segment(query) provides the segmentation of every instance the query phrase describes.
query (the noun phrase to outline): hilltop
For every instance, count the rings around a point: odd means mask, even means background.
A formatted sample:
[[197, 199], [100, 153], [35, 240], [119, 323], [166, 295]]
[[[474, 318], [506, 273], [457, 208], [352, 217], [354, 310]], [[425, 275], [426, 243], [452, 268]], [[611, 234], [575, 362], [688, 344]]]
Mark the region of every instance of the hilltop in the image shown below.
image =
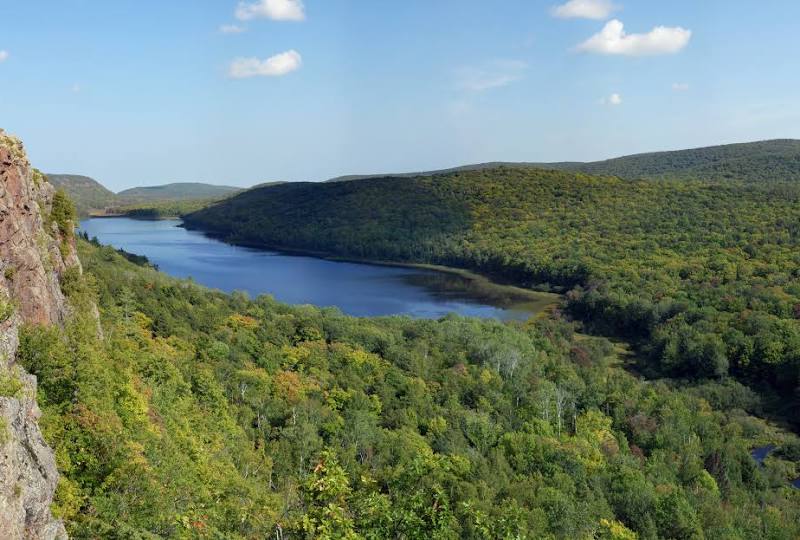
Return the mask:
[[229, 196], [244, 190], [236, 187], [192, 182], [184, 183], [172, 183], [163, 185], [136, 187], [120, 191], [117, 195], [123, 204], [131, 204], [158, 201], [173, 201], [197, 199], [217, 199]]
[[638, 154], [603, 161], [575, 164], [550, 164], [554, 168], [579, 171], [593, 174], [612, 175], [624, 178], [722, 180], [751, 182], [800, 181], [800, 140], [779, 139], [767, 141], [724, 145], [684, 150]]
[[59, 189], [63, 189], [75, 204], [77, 210], [80, 215], [87, 215], [94, 211], [99, 211], [117, 204], [117, 196], [97, 181], [89, 177], [80, 175], [60, 174], [46, 174], [47, 178], [52, 185]]
[[682, 150], [645, 153], [592, 162], [491, 162], [468, 165], [433, 171], [384, 175], [350, 175], [333, 178], [329, 182], [348, 181], [385, 176], [404, 177], [427, 176], [466, 171], [479, 171], [501, 167], [563, 170], [613, 176], [630, 179], [652, 179], [656, 180], [679, 179], [727, 180], [751, 182], [763, 182], [778, 179], [784, 181], [800, 181], [800, 140], [777, 139], [764, 141], [723, 145]]

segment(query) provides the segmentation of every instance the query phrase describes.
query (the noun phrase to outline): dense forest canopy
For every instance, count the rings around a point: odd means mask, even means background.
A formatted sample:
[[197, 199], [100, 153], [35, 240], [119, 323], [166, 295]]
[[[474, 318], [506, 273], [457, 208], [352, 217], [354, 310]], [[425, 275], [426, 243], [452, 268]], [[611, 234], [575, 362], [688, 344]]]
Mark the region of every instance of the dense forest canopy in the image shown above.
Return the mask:
[[[449, 317], [437, 321], [403, 318], [355, 319], [331, 309], [284, 306], [265, 296], [255, 299], [218, 293], [129, 262], [113, 248], [79, 242], [85, 273], [69, 272], [61, 282], [75, 313], [64, 329], [29, 327], [22, 335], [20, 361], [38, 377], [43, 431], [55, 449], [61, 477], [55, 508], [74, 538], [439, 538], [591, 538], [606, 539], [663, 538], [796, 538], [800, 533], [800, 491], [789, 487], [800, 459], [800, 440], [742, 412], [757, 407], [757, 397], [736, 382], [709, 382], [680, 390], [667, 382], [645, 382], [619, 368], [616, 349], [603, 339], [576, 335], [569, 324], [555, 320], [513, 324]], [[750, 449], [767, 444], [777, 445], [761, 466], [751, 458]], [[101, 334], [93, 310], [99, 304]]]
[[[77, 245], [85, 272], [69, 271], [60, 280], [74, 312], [63, 328], [28, 327], [22, 332], [19, 362], [38, 377], [42, 430], [55, 451], [61, 477], [54, 510], [75, 538], [411, 538], [788, 539], [800, 537], [800, 491], [790, 484], [800, 475], [800, 439], [757, 417], [774, 408], [772, 396], [792, 397], [800, 379], [800, 327], [800, 185], [790, 179], [632, 180], [565, 171], [499, 167], [420, 177], [381, 177], [350, 182], [280, 184], [254, 189], [191, 214], [186, 225], [212, 231], [231, 241], [363, 258], [437, 263], [474, 269], [508, 282], [565, 292], [563, 311], [521, 324], [448, 317], [435, 321], [404, 318], [356, 319], [332, 309], [285, 306], [266, 296], [227, 295], [160, 274], [143, 258], [81, 239]], [[639, 346], [638, 374], [626, 371], [622, 350], [605, 339], [576, 332], [571, 317], [596, 333], [623, 336]], [[195, 203], [165, 201], [137, 207], [158, 217]], [[74, 218], [63, 192], [49, 219], [60, 227]], [[762, 462], [752, 457], [755, 448], [770, 448]], [[0, 383], [0, 392], [19, 391]]]
[[800, 140], [775, 140], [725, 145], [684, 150], [640, 154], [596, 162], [575, 164], [555, 164], [561, 169], [572, 170], [594, 174], [611, 175], [633, 179], [641, 178], [654, 179], [679, 179], [729, 180], [749, 182], [800, 181]]
[[[502, 167], [573, 171], [599, 175], [611, 175], [629, 179], [680, 179], [731, 180], [749, 182], [800, 181], [800, 140], [779, 139], [681, 150], [645, 153], [592, 162], [557, 162], [547, 163], [525, 162], [492, 162], [461, 166], [443, 170], [392, 175], [400, 177], [410, 177], [492, 169]], [[348, 175], [335, 178], [329, 181], [349, 181], [387, 175]]]
[[800, 372], [800, 183], [774, 181], [767, 183], [672, 180], [659, 182], [590, 176], [581, 173], [500, 167], [496, 169], [407, 178], [391, 177], [318, 184], [289, 184], [253, 190], [186, 217], [187, 226], [214, 231], [230, 241], [310, 250], [356, 257], [437, 263], [473, 269], [523, 285], [567, 290], [567, 310], [593, 331], [635, 340], [650, 360], [644, 368], [673, 377], [716, 378], [732, 375], [752, 386], [770, 385], [788, 397], [798, 388]]

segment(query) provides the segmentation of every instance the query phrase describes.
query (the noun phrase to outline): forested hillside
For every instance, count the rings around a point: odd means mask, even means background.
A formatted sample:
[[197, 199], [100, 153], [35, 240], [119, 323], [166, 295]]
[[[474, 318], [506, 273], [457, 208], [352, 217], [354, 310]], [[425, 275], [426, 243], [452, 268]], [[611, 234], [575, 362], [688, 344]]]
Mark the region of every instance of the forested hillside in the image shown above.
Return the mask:
[[139, 203], [128, 204], [110, 209], [110, 212], [128, 217], [140, 219], [166, 219], [178, 217], [201, 210], [215, 203], [219, 202], [219, 198], [205, 199], [169, 200], [163, 200], [143, 201]]
[[157, 201], [178, 201], [204, 199], [219, 199], [240, 192], [241, 188], [192, 182], [174, 183], [164, 185], [136, 187], [120, 191], [118, 194], [123, 204], [134, 204]]
[[[757, 398], [735, 382], [711, 382], [680, 391], [663, 382], [642, 382], [619, 368], [614, 350], [605, 340], [577, 337], [567, 323], [552, 320], [522, 325], [448, 317], [438, 322], [404, 318], [354, 319], [333, 310], [280, 305], [266, 296], [252, 300], [211, 291], [128, 262], [112, 248], [79, 243], [85, 274], [70, 272], [61, 282], [75, 313], [64, 329], [29, 326], [22, 334], [20, 361], [38, 377], [43, 431], [56, 452], [61, 478], [54, 507], [74, 538], [432, 538], [436, 539], [645, 538], [796, 538], [800, 532], [800, 491], [789, 487], [800, 459], [800, 442], [741, 411], [758, 408]], [[751, 448], [769, 443], [778, 446], [761, 467], [749, 456]], [[92, 312], [95, 301], [100, 307], [101, 336]]]
[[[468, 165], [433, 171], [410, 173], [392, 174], [393, 177], [416, 177], [495, 169], [499, 167], [572, 171], [598, 175], [607, 175], [630, 179], [644, 179], [663, 180], [668, 179], [738, 181], [747, 182], [800, 181], [800, 140], [779, 139], [672, 151], [645, 153], [593, 162], [492, 162]], [[331, 179], [330, 182], [349, 181], [386, 176], [382, 175], [347, 175]]]
[[214, 231], [230, 241], [309, 250], [356, 257], [437, 263], [473, 269], [523, 285], [567, 290], [567, 310], [593, 331], [634, 339], [649, 361], [640, 368], [675, 377], [711, 379], [732, 375], [752, 386], [767, 385], [790, 397], [800, 382], [800, 185], [793, 182], [754, 183], [693, 181], [651, 182], [533, 169], [499, 168], [411, 178], [382, 178], [319, 184], [290, 184], [253, 190], [186, 217], [187, 226]]
[[800, 140], [773, 140], [757, 142], [725, 145], [685, 150], [640, 154], [596, 162], [576, 164], [551, 164], [556, 168], [633, 179], [643, 178], [654, 179], [677, 179], [729, 180], [749, 182], [800, 181]]
[[138, 187], [124, 190], [116, 194], [106, 188], [94, 179], [80, 175], [50, 174], [46, 177], [56, 187], [65, 191], [73, 201], [80, 216], [85, 217], [91, 215], [127, 215], [140, 218], [153, 219], [178, 216], [201, 209], [210, 204], [244, 190], [239, 188], [200, 183], [176, 183], [157, 186]]
[[99, 211], [117, 204], [117, 200], [116, 195], [94, 179], [85, 176], [61, 174], [47, 174], [48, 181], [58, 188], [63, 189], [74, 203], [78, 212], [82, 216], [88, 215], [93, 211]]

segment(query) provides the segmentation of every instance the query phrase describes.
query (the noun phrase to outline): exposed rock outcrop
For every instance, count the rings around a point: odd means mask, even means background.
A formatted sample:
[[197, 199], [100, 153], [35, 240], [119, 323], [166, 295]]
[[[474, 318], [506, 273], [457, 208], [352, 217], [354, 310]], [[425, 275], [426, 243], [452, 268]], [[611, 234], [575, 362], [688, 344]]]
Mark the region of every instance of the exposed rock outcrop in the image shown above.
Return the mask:
[[80, 268], [73, 240], [61, 238], [57, 223], [50, 219], [56, 191], [39, 172], [31, 168], [21, 143], [0, 130], [0, 537], [4, 540], [62, 539], [67, 537], [63, 524], [52, 516], [50, 506], [58, 480], [58, 475], [53, 453], [44, 440], [37, 423], [40, 413], [36, 400], [36, 379], [15, 363], [19, 326], [24, 322], [36, 324], [61, 324], [68, 315], [68, 306], [59, 286], [60, 277], [71, 267]]

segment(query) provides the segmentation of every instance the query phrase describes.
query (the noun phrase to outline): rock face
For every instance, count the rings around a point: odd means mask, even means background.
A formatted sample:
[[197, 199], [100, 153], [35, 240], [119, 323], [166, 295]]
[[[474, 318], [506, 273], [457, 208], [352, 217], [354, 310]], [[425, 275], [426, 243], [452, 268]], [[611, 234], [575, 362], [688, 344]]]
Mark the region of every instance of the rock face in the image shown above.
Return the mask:
[[59, 286], [59, 278], [68, 266], [79, 265], [73, 244], [67, 244], [66, 249], [62, 249], [56, 222], [46, 224], [45, 218], [51, 211], [55, 190], [40, 173], [32, 170], [19, 140], [0, 133], [0, 260], [3, 264], [5, 286], [19, 305], [20, 314], [25, 321], [41, 324], [61, 323], [66, 313], [65, 302]]
[[44, 440], [37, 423], [40, 413], [36, 400], [36, 378], [23, 370], [15, 361], [18, 343], [18, 330], [21, 323], [44, 324], [61, 324], [68, 315], [68, 306], [59, 286], [59, 279], [68, 268], [75, 266], [80, 269], [73, 241], [60, 238], [58, 226], [50, 220], [55, 191], [41, 174], [31, 168], [21, 143], [0, 130], [0, 539], [7, 540], [67, 539], [63, 524], [51, 515], [50, 506], [58, 480], [58, 474], [53, 453]]

